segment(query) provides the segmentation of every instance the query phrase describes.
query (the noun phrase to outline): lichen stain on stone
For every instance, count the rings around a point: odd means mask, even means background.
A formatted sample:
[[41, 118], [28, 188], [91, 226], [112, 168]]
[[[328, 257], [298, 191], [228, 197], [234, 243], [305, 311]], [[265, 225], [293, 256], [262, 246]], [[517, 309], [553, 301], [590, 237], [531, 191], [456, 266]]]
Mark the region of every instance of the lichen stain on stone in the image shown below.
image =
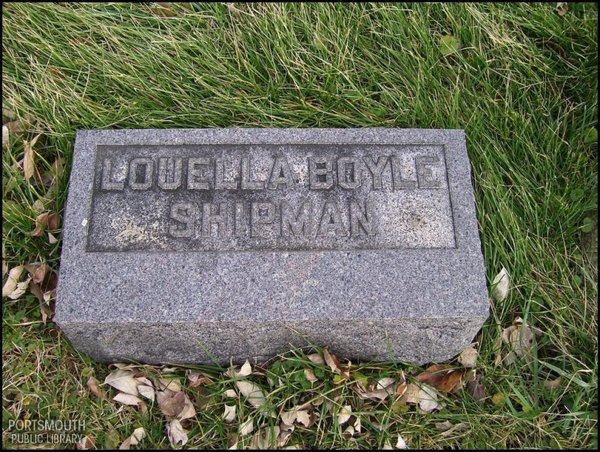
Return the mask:
[[159, 225], [157, 221], [151, 225], [141, 225], [135, 221], [133, 217], [126, 215], [111, 219], [111, 227], [116, 233], [115, 238], [120, 246], [126, 246], [131, 244], [144, 243], [154, 243], [160, 245], [164, 245], [164, 241], [160, 239], [158, 232]]

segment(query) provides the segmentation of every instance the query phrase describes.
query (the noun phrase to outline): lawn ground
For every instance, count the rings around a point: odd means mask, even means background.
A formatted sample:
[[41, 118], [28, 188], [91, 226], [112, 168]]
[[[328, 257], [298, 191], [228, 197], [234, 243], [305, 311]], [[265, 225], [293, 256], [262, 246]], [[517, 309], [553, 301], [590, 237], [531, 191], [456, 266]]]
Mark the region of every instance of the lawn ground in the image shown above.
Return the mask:
[[[399, 363], [353, 363], [347, 378], [311, 361], [302, 351], [290, 352], [254, 371], [248, 378], [264, 390], [268, 405], [278, 413], [322, 394], [330, 403], [329, 409], [313, 407], [319, 421], [295, 427], [286, 445], [313, 448], [380, 448], [397, 445], [399, 435], [412, 448], [592, 448], [597, 445], [597, 287], [594, 260], [597, 250], [597, 6], [591, 3], [555, 4], [156, 4], [3, 3], [2, 122], [8, 125], [8, 142], [3, 144], [3, 268], [45, 262], [56, 272], [60, 267], [60, 226], [66, 194], [75, 130], [81, 128], [270, 127], [381, 127], [464, 128], [467, 134], [488, 285], [504, 266], [512, 281], [507, 298], [493, 301], [490, 316], [479, 335], [477, 371], [485, 392], [480, 401], [467, 389], [443, 396], [446, 407], [427, 414], [388, 398], [378, 403], [358, 398], [353, 386], [366, 379], [398, 378], [402, 370], [411, 382], [422, 369]], [[30, 419], [83, 419], [86, 433], [98, 448], [118, 447], [137, 427], [145, 428], [144, 448], [170, 448], [165, 418], [156, 403], [138, 409], [109, 400], [118, 392], [105, 384], [108, 401], [97, 396], [88, 384], [91, 376], [101, 383], [113, 369], [79, 354], [51, 321], [42, 321], [48, 310], [29, 289], [14, 300], [3, 296], [3, 447], [25, 447], [12, 436], [11, 421]], [[187, 448], [250, 447], [257, 431], [280, 421], [260, 413], [245, 397], [227, 398], [226, 391], [235, 387], [234, 380], [215, 367], [201, 367], [205, 383], [192, 385], [183, 368], [172, 370], [197, 412], [187, 423]], [[541, 331], [528, 355], [509, 363], [496, 360], [510, 351], [500, 336], [518, 318]], [[352, 407], [353, 419], [339, 425], [339, 415], [344, 406]], [[241, 436], [239, 426], [252, 417], [255, 432]], [[225, 405], [237, 407], [234, 419], [227, 423], [223, 418]], [[447, 421], [462, 427], [448, 433], [439, 424]], [[311, 368], [318, 379], [311, 384], [303, 370]], [[56, 448], [73, 447], [73, 442], [41, 445]], [[360, 432], [346, 430], [361, 418]], [[153, 376], [157, 370], [143, 367], [139, 372]]]

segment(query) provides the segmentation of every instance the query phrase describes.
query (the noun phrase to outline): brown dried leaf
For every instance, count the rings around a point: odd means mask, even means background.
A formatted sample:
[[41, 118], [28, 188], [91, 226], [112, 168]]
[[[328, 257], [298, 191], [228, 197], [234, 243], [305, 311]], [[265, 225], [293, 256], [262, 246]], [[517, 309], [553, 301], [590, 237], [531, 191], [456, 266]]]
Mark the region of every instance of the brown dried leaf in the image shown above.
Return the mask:
[[337, 416], [337, 421], [339, 425], [342, 425], [348, 421], [352, 415], [352, 408], [350, 405], [346, 405], [341, 409]]
[[186, 375], [190, 383], [189, 385], [191, 388], [195, 388], [199, 386], [204, 384], [211, 383], [212, 381], [211, 377], [203, 372], [195, 371], [189, 369], [186, 371]]
[[442, 437], [446, 437], [451, 435], [452, 433], [466, 431], [468, 428], [467, 424], [461, 422], [455, 425], [454, 425], [448, 421], [441, 423], [435, 423], [437, 429], [443, 432], [439, 435]]
[[561, 386], [562, 380], [560, 376], [556, 378], [556, 379], [548, 381], [544, 381], [544, 387], [547, 389], [552, 390], [557, 389]]
[[325, 365], [325, 362], [321, 355], [317, 353], [314, 353], [307, 356], [311, 362], [312, 362], [317, 365]]
[[419, 386], [411, 383], [407, 385], [407, 387], [404, 393], [399, 400], [402, 402], [410, 404], [417, 404], [419, 401], [419, 396], [420, 390]]
[[308, 369], [304, 369], [304, 374], [308, 381], [312, 383], [313, 383], [319, 380], [318, 379], [312, 370], [313, 369], [306, 368]]
[[431, 385], [442, 391], [447, 393], [456, 392], [461, 389], [464, 384], [465, 369], [451, 368], [451, 366], [434, 364], [421, 373], [416, 377], [417, 381]]
[[144, 384], [140, 384], [137, 388], [140, 395], [146, 398], [151, 401], [155, 401], [155, 393], [154, 389], [150, 386]]
[[250, 434], [254, 429], [253, 418], [250, 418], [240, 425], [240, 435], [243, 436]]
[[408, 449], [407, 443], [403, 437], [399, 435], [397, 441], [395, 448], [398, 449]]
[[94, 449], [96, 448], [95, 444], [95, 440], [92, 436], [87, 435], [83, 437], [75, 444], [75, 449], [80, 450], [87, 450]]
[[325, 364], [326, 363], [334, 373], [341, 374], [340, 363], [339, 359], [335, 355], [331, 353], [325, 348], [326, 349], [323, 349]]
[[557, 2], [556, 8], [557, 12], [561, 17], [566, 15], [569, 9], [568, 4], [565, 2]]
[[438, 401], [438, 395], [434, 388], [430, 386], [424, 384], [420, 389], [418, 397], [419, 397], [419, 409], [425, 413], [429, 413], [437, 409], [440, 409], [441, 407]]
[[501, 271], [497, 274], [492, 283], [492, 287], [494, 287], [492, 294], [492, 297], [498, 302], [502, 302], [508, 295], [509, 290], [510, 286], [510, 278], [508, 273], [506, 269], [502, 267]]
[[136, 396], [122, 392], [118, 394], [111, 400], [127, 405], [136, 407], [140, 407], [145, 404], [144, 403], [143, 401]]
[[187, 432], [184, 429], [180, 421], [176, 419], [171, 419], [167, 425], [167, 435], [169, 439], [170, 443], [172, 447], [182, 446], [186, 444], [188, 440]]
[[10, 297], [14, 293], [17, 288], [21, 275], [24, 269], [24, 265], [20, 265], [13, 268], [8, 272], [8, 278], [3, 287], [2, 292], [2, 297]]
[[233, 367], [229, 368], [225, 373], [225, 375], [233, 378], [244, 377], [248, 376], [252, 374], [252, 369], [251, 365], [247, 359], [244, 364], [241, 368], [239, 372]]
[[124, 393], [132, 395], [137, 396], [139, 393], [137, 389], [139, 382], [135, 379], [132, 371], [126, 370], [118, 369], [108, 374], [104, 381], [104, 384], [107, 384]]
[[249, 381], [245, 380], [237, 381], [236, 380], [235, 384], [239, 391], [243, 396], [247, 397], [249, 403], [256, 408], [261, 407], [266, 401], [266, 397], [262, 389], [257, 385]]
[[40, 302], [40, 309], [43, 323], [45, 324], [54, 317], [55, 311], [54, 302], [50, 302], [50, 300], [46, 300], [48, 294], [50, 294], [53, 292], [48, 292], [44, 294], [45, 302]]
[[236, 405], [225, 405], [224, 407], [224, 411], [223, 418], [226, 423], [230, 423], [234, 421], [236, 416]]
[[181, 387], [178, 379], [173, 377], [166, 377], [160, 378], [157, 382], [157, 388], [164, 391], [167, 390], [175, 392], [181, 391]]
[[131, 446], [138, 445], [143, 439], [146, 435], [145, 431], [143, 427], [138, 427], [140, 428], [135, 429], [132, 435], [125, 440], [119, 447], [120, 450], [129, 450]]
[[17, 134], [21, 134], [26, 131], [27, 131], [31, 124], [30, 122], [24, 119], [19, 119], [21, 120], [14, 120], [4, 124], [11, 133]]
[[478, 401], [484, 399], [486, 396], [485, 389], [481, 382], [481, 375], [475, 375], [474, 378], [467, 382], [467, 391], [471, 394], [474, 399]]
[[99, 386], [97, 381], [93, 375], [90, 375], [87, 381], [87, 385], [91, 392], [97, 397], [108, 401], [108, 397], [105, 391], [102, 390]]
[[478, 354], [477, 350], [471, 345], [465, 349], [459, 356], [458, 361], [463, 367], [468, 368], [472, 368], [476, 367]]
[[250, 445], [250, 449], [271, 449], [275, 448], [277, 444], [277, 440], [279, 436], [280, 430], [279, 426], [273, 426], [264, 428], [255, 433], [253, 437]]
[[282, 422], [279, 425], [280, 432], [277, 441], [277, 448], [283, 448], [287, 443], [292, 434], [295, 429], [295, 425], [288, 425]]
[[34, 175], [35, 169], [35, 151], [32, 149], [41, 135], [40, 133], [29, 142], [25, 140], [24, 144], [23, 171], [26, 180], [28, 180]]
[[52, 271], [50, 267], [47, 263], [43, 263], [39, 265], [38, 265], [32, 275], [32, 281], [37, 284], [41, 285], [45, 278], [47, 273]]
[[183, 410], [185, 406], [185, 394], [181, 391], [174, 393], [169, 397], [164, 398], [159, 401], [159, 407], [162, 413], [166, 416], [170, 418], [176, 418]]
[[[517, 357], [523, 357], [529, 354], [534, 340], [534, 336], [543, 334], [539, 329], [530, 327], [529, 325], [525, 324], [521, 318], [517, 317], [511, 326], [503, 330], [502, 336], [502, 340], [512, 348], [512, 350]], [[514, 361], [513, 356], [509, 357], [510, 353], [504, 359], [505, 363], [509, 364]]]

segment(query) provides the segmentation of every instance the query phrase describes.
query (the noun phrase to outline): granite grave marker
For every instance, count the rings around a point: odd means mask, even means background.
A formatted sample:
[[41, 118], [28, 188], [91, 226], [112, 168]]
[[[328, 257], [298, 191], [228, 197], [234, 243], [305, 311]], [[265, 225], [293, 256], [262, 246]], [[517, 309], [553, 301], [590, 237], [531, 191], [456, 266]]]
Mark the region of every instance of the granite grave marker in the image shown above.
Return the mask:
[[224, 363], [267, 358], [294, 346], [325, 345], [341, 356], [356, 359], [397, 359], [418, 363], [445, 361], [468, 345], [488, 315], [488, 299], [464, 131], [455, 130], [393, 129], [181, 129], [173, 130], [83, 130], [77, 132], [67, 204], [55, 320], [77, 348], [100, 361], [128, 360], [151, 363]]

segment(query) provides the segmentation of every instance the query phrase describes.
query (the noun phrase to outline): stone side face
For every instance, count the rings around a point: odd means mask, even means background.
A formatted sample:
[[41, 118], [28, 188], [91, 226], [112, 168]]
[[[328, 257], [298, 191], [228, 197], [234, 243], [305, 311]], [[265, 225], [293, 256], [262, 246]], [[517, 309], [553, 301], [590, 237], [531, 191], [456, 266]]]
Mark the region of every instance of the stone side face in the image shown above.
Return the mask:
[[488, 298], [465, 139], [462, 130], [388, 129], [178, 129], [164, 130], [78, 131], [65, 218], [64, 236], [55, 320], [77, 348], [101, 361], [128, 360], [153, 363], [206, 363], [268, 358], [293, 346], [325, 345], [352, 359], [397, 360], [419, 363], [446, 360], [466, 347], [488, 316]]

